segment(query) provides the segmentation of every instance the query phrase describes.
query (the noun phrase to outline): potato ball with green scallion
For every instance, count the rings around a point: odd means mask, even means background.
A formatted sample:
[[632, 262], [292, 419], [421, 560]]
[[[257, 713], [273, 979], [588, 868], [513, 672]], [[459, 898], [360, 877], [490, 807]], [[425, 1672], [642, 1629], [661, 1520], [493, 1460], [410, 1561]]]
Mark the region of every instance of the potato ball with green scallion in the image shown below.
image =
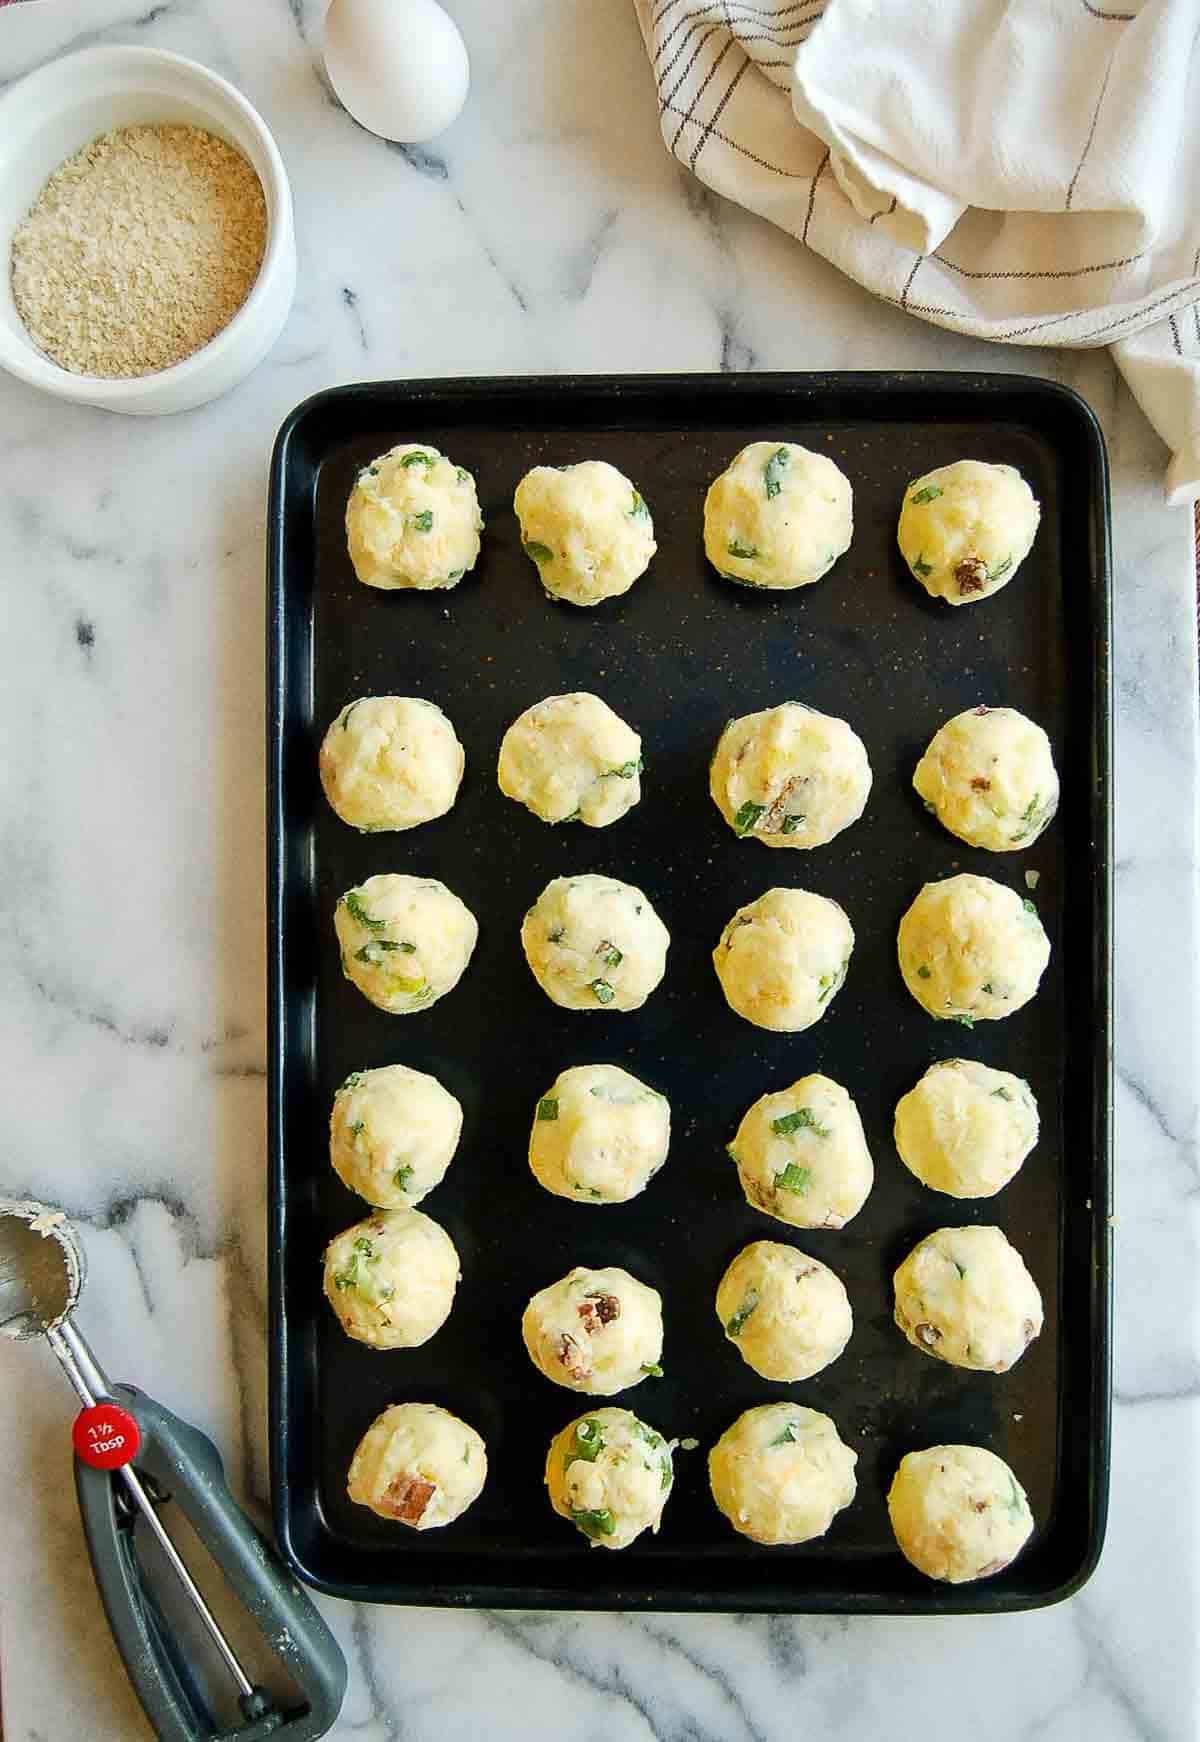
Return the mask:
[[562, 467], [536, 466], [521, 479], [514, 496], [514, 508], [520, 524], [523, 549], [535, 567], [548, 595], [586, 608], [628, 591], [645, 571], [656, 550], [652, 517], [643, 497], [628, 478], [609, 462], [592, 460]]
[[324, 1259], [324, 1293], [348, 1336], [375, 1349], [417, 1348], [429, 1340], [449, 1316], [460, 1275], [458, 1255], [452, 1241], [439, 1224], [419, 1210], [381, 1210], [338, 1235], [326, 1248]]
[[529, 1165], [538, 1182], [553, 1194], [583, 1203], [610, 1204], [627, 1202], [641, 1192], [666, 1160], [670, 1137], [670, 1107], [666, 1097], [616, 1065], [598, 1064], [565, 1069], [536, 1105], [529, 1146]]
[[624, 1549], [647, 1529], [657, 1532], [673, 1481], [672, 1443], [628, 1410], [609, 1405], [571, 1422], [552, 1441], [546, 1461], [545, 1480], [554, 1512], [571, 1521], [593, 1548]]
[[463, 749], [448, 718], [437, 705], [421, 698], [371, 695], [351, 702], [340, 711], [326, 732], [319, 754], [319, 772], [326, 798], [340, 819], [363, 832], [404, 831], [446, 814], [455, 803], [466, 762]]
[[995, 1575], [1012, 1562], [1033, 1533], [1033, 1520], [1026, 1494], [1008, 1464], [985, 1448], [966, 1444], [948, 1444], [909, 1453], [901, 1461], [887, 1498], [889, 1515], [898, 1547], [912, 1566], [930, 1578], [957, 1584]]
[[828, 843], [863, 814], [873, 779], [865, 747], [845, 721], [792, 701], [730, 721], [721, 734], [710, 768], [710, 793], [722, 816], [739, 838], [752, 839], [770, 847], [808, 849]]
[[1020, 1358], [1044, 1326], [1041, 1294], [1018, 1252], [997, 1227], [970, 1226], [939, 1229], [918, 1244], [894, 1273], [895, 1323], [914, 1347], [953, 1366], [987, 1372], [1006, 1373]]
[[846, 914], [837, 902], [807, 890], [775, 887], [737, 911], [724, 930], [713, 954], [714, 967], [729, 1008], [756, 1026], [777, 1032], [794, 1033], [807, 1029], [825, 1015], [844, 982], [854, 944], [854, 933]]
[[987, 1198], [999, 1192], [1014, 1176], [1038, 1140], [1039, 1109], [1029, 1084], [1014, 1074], [972, 1060], [952, 1059], [933, 1064], [896, 1106], [894, 1128], [895, 1146], [906, 1167], [925, 1185], [959, 1199]]
[[955, 1020], [970, 1028], [977, 1021], [1002, 1019], [1023, 1007], [1035, 994], [1050, 957], [1050, 944], [1032, 900], [989, 878], [963, 873], [924, 886], [902, 918], [898, 935], [898, 959], [905, 985], [920, 1005], [937, 1020]]
[[408, 1014], [427, 1008], [456, 986], [471, 958], [478, 936], [478, 924], [466, 905], [440, 881], [390, 873], [376, 875], [340, 896], [333, 915], [343, 972], [371, 1003], [390, 1014]]
[[642, 890], [617, 879], [596, 874], [553, 878], [527, 913], [520, 934], [528, 966], [549, 998], [562, 1008], [585, 1011], [630, 1011], [640, 1007], [663, 978], [670, 935]]
[[873, 1185], [874, 1170], [858, 1110], [845, 1088], [818, 1072], [799, 1079], [787, 1089], [760, 1097], [744, 1116], [727, 1153], [736, 1166], [748, 1204], [796, 1227], [841, 1228], [860, 1211]]
[[829, 457], [790, 442], [760, 441], [745, 446], [709, 487], [704, 506], [704, 544], [708, 560], [723, 578], [749, 587], [774, 590], [796, 589], [819, 580], [849, 547], [853, 533], [851, 483]]
[[478, 560], [482, 522], [473, 476], [429, 444], [403, 443], [382, 454], [359, 472], [347, 504], [346, 525], [349, 553], [357, 577], [364, 585], [383, 590], [440, 590], [454, 587]]
[[977, 602], [1008, 584], [1031, 549], [1040, 519], [1040, 506], [1020, 472], [1012, 466], [964, 459], [923, 474], [906, 487], [896, 535], [901, 553], [911, 572], [928, 593], [954, 606]]
[[378, 1208], [402, 1208], [416, 1205], [442, 1180], [456, 1150], [464, 1121], [461, 1105], [433, 1076], [399, 1064], [352, 1073], [335, 1094], [330, 1124], [330, 1151], [333, 1168], [345, 1185]]
[[640, 776], [643, 768], [641, 738], [600, 697], [584, 692], [546, 698], [525, 711], [506, 731], [499, 753], [498, 782], [502, 793], [522, 804], [541, 820], [553, 824], [578, 820], [591, 827], [604, 827], [622, 818], [641, 798]]
[[663, 1335], [661, 1295], [622, 1268], [616, 1266], [598, 1269], [579, 1266], [529, 1299], [522, 1320], [522, 1335], [531, 1360], [546, 1378], [573, 1391], [607, 1396], [632, 1387], [649, 1376], [660, 1376]]
[[938, 730], [914, 771], [913, 786], [926, 805], [949, 832], [973, 846], [996, 852], [1016, 851], [1032, 845], [1056, 813], [1059, 796], [1059, 782], [1048, 737], [1041, 728], [1014, 709], [979, 706], [955, 716]]
[[716, 1312], [727, 1337], [747, 1364], [765, 1379], [792, 1383], [809, 1378], [830, 1365], [844, 1351], [853, 1330], [853, 1316], [845, 1287], [833, 1271], [818, 1260], [790, 1246], [775, 1241], [757, 1241], [743, 1248], [727, 1269], [716, 1291]]
[[480, 1494], [487, 1476], [486, 1444], [475, 1429], [438, 1405], [413, 1402], [389, 1406], [376, 1418], [359, 1443], [349, 1469], [347, 1487], [349, 1498], [385, 1519], [423, 1530], [445, 1526], [461, 1516]]
[[737, 1532], [766, 1547], [803, 1543], [825, 1535], [838, 1512], [850, 1504], [856, 1493], [856, 1453], [841, 1440], [833, 1420], [823, 1413], [788, 1401], [753, 1407], [742, 1414], [713, 1446], [708, 1459], [710, 1488], [717, 1506]]

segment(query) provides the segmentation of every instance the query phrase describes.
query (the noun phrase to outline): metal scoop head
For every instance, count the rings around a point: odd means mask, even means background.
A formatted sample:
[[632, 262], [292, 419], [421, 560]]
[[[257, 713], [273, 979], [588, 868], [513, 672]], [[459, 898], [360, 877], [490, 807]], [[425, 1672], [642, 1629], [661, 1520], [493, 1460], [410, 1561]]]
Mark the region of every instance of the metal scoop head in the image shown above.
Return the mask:
[[83, 1253], [72, 1226], [64, 1212], [36, 1201], [0, 1198], [0, 1333], [15, 1339], [34, 1338], [60, 1326], [75, 1307], [86, 1274]]

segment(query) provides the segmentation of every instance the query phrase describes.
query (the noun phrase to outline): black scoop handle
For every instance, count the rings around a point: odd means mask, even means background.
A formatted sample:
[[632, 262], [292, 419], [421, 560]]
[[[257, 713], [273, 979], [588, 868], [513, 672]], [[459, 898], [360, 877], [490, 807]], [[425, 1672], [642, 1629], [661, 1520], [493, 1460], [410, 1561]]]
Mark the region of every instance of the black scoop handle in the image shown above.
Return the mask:
[[89, 1553], [110, 1626], [128, 1675], [161, 1742], [255, 1742], [273, 1735], [300, 1742], [324, 1736], [338, 1718], [348, 1676], [340, 1647], [313, 1604], [229, 1493], [219, 1452], [205, 1435], [135, 1388], [117, 1384], [108, 1395], [136, 1418], [142, 1437], [133, 1468], [179, 1506], [301, 1694], [293, 1710], [280, 1710], [264, 1690], [242, 1699], [245, 1724], [217, 1735], [206, 1717], [181, 1657], [171, 1649], [170, 1630], [140, 1573], [122, 1477], [75, 1459], [76, 1487]]

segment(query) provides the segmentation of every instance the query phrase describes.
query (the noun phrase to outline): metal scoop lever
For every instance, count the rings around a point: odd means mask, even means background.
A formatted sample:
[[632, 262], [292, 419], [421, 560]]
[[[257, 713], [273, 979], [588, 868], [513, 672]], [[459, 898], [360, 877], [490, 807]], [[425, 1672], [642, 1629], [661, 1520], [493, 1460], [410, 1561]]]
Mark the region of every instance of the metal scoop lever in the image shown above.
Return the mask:
[[[230, 1496], [218, 1451], [204, 1435], [131, 1386], [112, 1386], [70, 1317], [85, 1277], [82, 1251], [64, 1214], [38, 1204], [0, 1199], [0, 1332], [19, 1339], [45, 1334], [83, 1407], [73, 1428], [76, 1486], [90, 1556], [113, 1634], [142, 1705], [162, 1742], [254, 1742], [272, 1735], [302, 1742], [324, 1735], [337, 1717], [347, 1675], [341, 1652], [317, 1611]], [[168, 1496], [175, 1500], [302, 1695], [298, 1710], [282, 1710], [268, 1690], [254, 1684], [159, 1517], [158, 1505]], [[238, 1692], [242, 1724], [218, 1731], [159, 1605], [143, 1579], [131, 1523], [141, 1517]]]

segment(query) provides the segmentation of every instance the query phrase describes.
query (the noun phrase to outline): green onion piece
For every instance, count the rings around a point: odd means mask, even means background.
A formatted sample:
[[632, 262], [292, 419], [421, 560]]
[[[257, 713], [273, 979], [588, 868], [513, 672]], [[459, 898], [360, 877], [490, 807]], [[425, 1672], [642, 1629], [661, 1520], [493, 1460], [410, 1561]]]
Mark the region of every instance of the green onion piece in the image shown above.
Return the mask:
[[356, 1071], [348, 1075], [337, 1092], [339, 1094], [357, 1087], [361, 1084], [364, 1079], [364, 1073]]
[[536, 563], [540, 564], [554, 559], [554, 552], [545, 544], [535, 541], [524, 541], [523, 548], [526, 554]]
[[365, 1129], [365, 1122], [361, 1119], [354, 1122], [350, 1128], [350, 1132], [353, 1137], [359, 1136]]
[[650, 512], [641, 494], [635, 489], [633, 493], [631, 506], [627, 511], [630, 517], [640, 519], [650, 519]]
[[799, 1166], [790, 1162], [783, 1172], [775, 1176], [775, 1187], [799, 1195], [806, 1193], [811, 1177], [811, 1169]]
[[361, 703], [362, 698], [359, 699], [348, 705], [342, 714], [341, 723], [343, 730], [347, 729], [351, 716], [355, 710]]
[[611, 1512], [606, 1509], [591, 1510], [571, 1508], [571, 1516], [573, 1521], [582, 1532], [590, 1537], [614, 1535], [615, 1530], [615, 1521]]
[[431, 466], [435, 464], [434, 456], [422, 450], [416, 450], [403, 456], [400, 463], [403, 468], [409, 468], [415, 465]]
[[1036, 917], [1038, 911], [1033, 901], [1028, 898], [1023, 898], [1022, 903], [1023, 908], [1028, 912], [1032, 914]]
[[341, 899], [352, 919], [361, 925], [373, 931], [380, 931], [385, 929], [387, 921], [373, 917], [366, 910], [356, 889], [351, 889], [344, 894]]
[[636, 760], [631, 760], [618, 767], [605, 771], [601, 778], [617, 777], [624, 779], [631, 779], [642, 772], [644, 767], [644, 760], [639, 756]]
[[461, 466], [456, 468], [456, 481], [461, 484], [471, 482], [471, 477], [470, 472]]
[[949, 1019], [955, 1021], [968, 1028], [973, 1028], [975, 1021], [974, 1015], [970, 1013], [962, 1013], [951, 1016]]
[[656, 1363], [644, 1363], [642, 1366], [643, 1373], [650, 1377], [661, 1378], [664, 1376], [664, 1370], [660, 1364]]
[[780, 447], [768, 460], [764, 468], [764, 477], [765, 493], [768, 499], [776, 497], [782, 489], [782, 476], [790, 464], [790, 455], [786, 447]]
[[1001, 579], [1013, 567], [1013, 560], [1010, 553], [995, 568], [988, 572], [988, 581], [994, 583]]
[[542, 1097], [536, 1104], [536, 1122], [552, 1122], [558, 1120], [559, 1108], [559, 1103], [557, 1099], [552, 1097]]
[[923, 979], [927, 979], [931, 978], [931, 968], [926, 964], [921, 964], [916, 971], [919, 978]]
[[750, 1288], [747, 1292], [739, 1306], [725, 1325], [726, 1334], [731, 1338], [739, 1336], [747, 1321], [760, 1303], [760, 1295], [756, 1289]]
[[793, 1421], [787, 1423], [777, 1437], [768, 1442], [768, 1448], [778, 1447], [785, 1444], [796, 1443], [799, 1439], [799, 1421]]
[[785, 836], [796, 832], [805, 825], [807, 819], [805, 814], [787, 814], [783, 819], [782, 832]]
[[432, 510], [427, 509], [418, 512], [411, 517], [411, 523], [414, 529], [424, 533], [432, 529], [434, 516]]
[[595, 953], [599, 955], [607, 967], [614, 968], [619, 966], [623, 960], [623, 952], [610, 942], [604, 941], [598, 947]]
[[591, 1462], [595, 1461], [606, 1447], [602, 1433], [602, 1424], [594, 1418], [588, 1418], [576, 1424], [575, 1435], [575, 1450], [568, 1454], [568, 1462], [577, 1460]]
[[935, 484], [927, 484], [913, 494], [909, 500], [912, 505], [920, 505], [936, 499], [943, 495], [943, 490]]
[[607, 981], [598, 978], [589, 983], [589, 987], [600, 1004], [607, 1005], [613, 1002], [615, 997], [614, 989]]
[[759, 556], [758, 547], [742, 542], [736, 536], [729, 541], [727, 548], [728, 554], [736, 558], [744, 560], [753, 560]]
[[809, 1107], [802, 1107], [772, 1121], [771, 1128], [775, 1134], [783, 1136], [791, 1135], [799, 1130], [810, 1129], [819, 1137], [827, 1137], [831, 1134], [829, 1127], [822, 1125]]
[[400, 1191], [406, 1191], [410, 1180], [414, 1172], [414, 1167], [406, 1164], [397, 1169], [393, 1176], [393, 1183]]
[[932, 565], [926, 562], [921, 554], [916, 557], [911, 563], [912, 572], [923, 579], [933, 572]]
[[1001, 1086], [991, 1092], [993, 1097], [1001, 1098], [1010, 1103], [1013, 1098], [1010, 1092], [1005, 1087]]
[[747, 800], [738, 810], [734, 818], [734, 829], [736, 834], [741, 837], [754, 830], [767, 807]]

